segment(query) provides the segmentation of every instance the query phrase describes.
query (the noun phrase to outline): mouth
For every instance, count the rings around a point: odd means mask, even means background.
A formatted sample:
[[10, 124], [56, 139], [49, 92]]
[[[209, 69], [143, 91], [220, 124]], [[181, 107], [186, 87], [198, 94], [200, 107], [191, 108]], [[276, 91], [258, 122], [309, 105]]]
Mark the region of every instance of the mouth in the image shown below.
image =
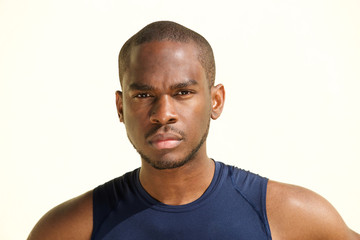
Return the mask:
[[178, 146], [179, 146], [183, 139], [182, 138], [182, 137], [176, 134], [172, 133], [159, 133], [154, 135], [149, 138], [149, 143], [155, 148], [159, 150], [168, 149], [172, 149], [177, 147]]

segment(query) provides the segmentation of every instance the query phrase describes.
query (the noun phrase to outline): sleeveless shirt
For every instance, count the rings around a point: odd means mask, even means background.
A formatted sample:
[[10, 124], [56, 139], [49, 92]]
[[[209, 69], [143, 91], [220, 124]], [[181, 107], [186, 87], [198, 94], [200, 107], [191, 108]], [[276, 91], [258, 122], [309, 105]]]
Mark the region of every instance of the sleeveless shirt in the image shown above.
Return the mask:
[[93, 225], [92, 240], [102, 239], [107, 240], [114, 239], [129, 240], [136, 239], [167, 240], [171, 239], [196, 240], [214, 239], [219, 240], [271, 240], [271, 235], [266, 213], [266, 197], [267, 179], [235, 167], [226, 165], [220, 162], [215, 162], [215, 173], [211, 183], [208, 188], [200, 198], [188, 204], [176, 206], [163, 204], [151, 197], [142, 187], [139, 180], [139, 168], [95, 188], [93, 192]]

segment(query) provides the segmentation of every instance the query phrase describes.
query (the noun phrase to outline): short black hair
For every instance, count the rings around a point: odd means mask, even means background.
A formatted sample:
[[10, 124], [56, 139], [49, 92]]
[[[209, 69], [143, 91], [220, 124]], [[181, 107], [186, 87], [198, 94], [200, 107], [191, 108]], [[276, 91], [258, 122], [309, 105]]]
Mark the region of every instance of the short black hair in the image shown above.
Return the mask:
[[156, 41], [170, 41], [188, 43], [193, 42], [197, 46], [199, 53], [198, 59], [205, 71], [208, 81], [209, 79], [210, 87], [214, 85], [215, 79], [215, 63], [213, 51], [210, 45], [206, 39], [202, 36], [194, 31], [183, 26], [177, 23], [169, 21], [157, 21], [159, 22], [154, 22], [146, 26], [138, 32], [125, 42], [120, 51], [119, 56], [119, 72], [120, 82], [122, 86], [123, 75], [127, 70], [129, 66], [130, 58], [130, 54], [132, 47], [140, 45], [146, 43]]

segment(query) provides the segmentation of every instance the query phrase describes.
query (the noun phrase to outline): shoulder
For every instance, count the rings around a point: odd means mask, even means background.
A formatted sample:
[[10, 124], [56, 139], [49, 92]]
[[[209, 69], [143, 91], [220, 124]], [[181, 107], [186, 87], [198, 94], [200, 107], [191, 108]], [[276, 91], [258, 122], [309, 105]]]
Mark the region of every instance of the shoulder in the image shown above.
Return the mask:
[[285, 240], [305, 239], [309, 240], [314, 239], [318, 239], [337, 240], [341, 239], [348, 240], [360, 240], [359, 235], [350, 230], [332, 205], [325, 199], [319, 195], [307, 189], [297, 186], [277, 182], [269, 180], [267, 189], [266, 206], [268, 219], [273, 238], [274, 240], [278, 240], [287, 239]]
[[29, 236], [27, 240], [36, 240], [40, 239], [43, 240], [50, 239], [54, 240], [59, 239], [90, 239], [92, 231], [92, 196], [93, 192], [91, 191], [86, 193], [68, 201], [61, 204], [52, 209], [43, 216], [35, 226]]

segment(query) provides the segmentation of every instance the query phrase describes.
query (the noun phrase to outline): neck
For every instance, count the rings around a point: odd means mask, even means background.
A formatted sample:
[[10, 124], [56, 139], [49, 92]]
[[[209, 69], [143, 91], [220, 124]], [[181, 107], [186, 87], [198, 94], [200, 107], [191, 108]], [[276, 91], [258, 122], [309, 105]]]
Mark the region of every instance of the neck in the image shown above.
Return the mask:
[[140, 181], [144, 189], [155, 199], [165, 204], [172, 205], [183, 205], [194, 201], [201, 197], [201, 196], [206, 190], [210, 184], [214, 175], [215, 165], [213, 161], [207, 157], [200, 159], [194, 159], [183, 166], [173, 169], [159, 170], [154, 168], [142, 159], [142, 166], [140, 170]]

